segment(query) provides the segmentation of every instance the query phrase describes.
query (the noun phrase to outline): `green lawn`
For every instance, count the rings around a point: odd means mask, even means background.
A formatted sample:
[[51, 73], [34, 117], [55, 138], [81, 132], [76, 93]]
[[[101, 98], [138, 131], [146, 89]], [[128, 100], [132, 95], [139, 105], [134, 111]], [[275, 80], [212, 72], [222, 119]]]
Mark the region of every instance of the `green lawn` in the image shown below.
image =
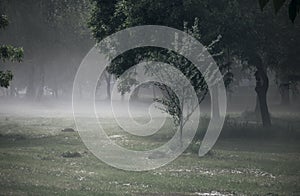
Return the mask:
[[[77, 132], [73, 133], [65, 133], [60, 130], [66, 127], [75, 127], [72, 118], [40, 118], [0, 117], [0, 195], [128, 195], [204, 195], [208, 193], [212, 195], [300, 195], [300, 143], [295, 139], [262, 138], [258, 139], [220, 139], [210, 154], [200, 159], [194, 152], [197, 147], [195, 143], [187, 151], [174, 161], [167, 165], [155, 170], [144, 172], [129, 172], [113, 168], [100, 161], [86, 149]], [[153, 147], [166, 141], [152, 138], [139, 141], [134, 137], [124, 136], [115, 140], [122, 145], [143, 149], [142, 145]], [[112, 125], [108, 119], [106, 125], [112, 134], [120, 134], [118, 126]], [[78, 152], [82, 156], [70, 158], [61, 156], [67, 152]]]

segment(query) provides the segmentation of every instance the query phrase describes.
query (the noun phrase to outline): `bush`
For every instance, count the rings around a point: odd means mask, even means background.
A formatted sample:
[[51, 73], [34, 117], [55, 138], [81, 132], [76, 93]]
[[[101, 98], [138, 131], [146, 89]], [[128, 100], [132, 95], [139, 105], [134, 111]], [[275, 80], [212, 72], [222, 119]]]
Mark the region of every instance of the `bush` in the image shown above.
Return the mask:
[[68, 151], [61, 154], [61, 156], [65, 158], [72, 158], [81, 157], [82, 155], [78, 152], [72, 152]]

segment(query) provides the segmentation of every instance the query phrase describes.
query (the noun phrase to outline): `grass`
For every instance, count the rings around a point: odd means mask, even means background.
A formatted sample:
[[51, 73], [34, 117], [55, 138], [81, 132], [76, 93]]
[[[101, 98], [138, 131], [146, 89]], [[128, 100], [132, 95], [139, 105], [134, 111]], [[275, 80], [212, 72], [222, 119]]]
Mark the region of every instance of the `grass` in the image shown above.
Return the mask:
[[[140, 195], [144, 194], [153, 195], [200, 195], [205, 193], [224, 195], [300, 195], [300, 144], [298, 139], [286, 137], [258, 138], [250, 137], [250, 139], [246, 137], [235, 138], [231, 137], [224, 137], [219, 140], [209, 155], [199, 158], [194, 152], [198, 147], [196, 143], [192, 144], [189, 149], [174, 161], [167, 165], [158, 169], [144, 172], [130, 172], [113, 168], [100, 161], [88, 151], [82, 142], [77, 132], [60, 132], [64, 128], [69, 127], [74, 128], [73, 118], [40, 118], [0, 117], [0, 195]], [[127, 147], [141, 150], [155, 147], [160, 145], [168, 139], [168, 134], [164, 133], [164, 140], [154, 136], [142, 140], [136, 137], [125, 136], [115, 138], [116, 142]], [[105, 124], [111, 135], [121, 135], [120, 128], [107, 119]], [[63, 154], [79, 153], [81, 156], [62, 156]], [[227, 129], [233, 129], [232, 124]]]

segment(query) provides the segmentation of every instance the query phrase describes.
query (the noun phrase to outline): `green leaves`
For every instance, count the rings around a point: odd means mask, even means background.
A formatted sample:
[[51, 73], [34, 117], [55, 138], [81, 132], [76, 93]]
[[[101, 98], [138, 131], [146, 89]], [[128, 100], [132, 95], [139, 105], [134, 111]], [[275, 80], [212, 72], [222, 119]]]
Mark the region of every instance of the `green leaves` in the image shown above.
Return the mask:
[[[7, 60], [12, 62], [16, 61], [20, 62], [22, 60], [23, 56], [23, 48], [16, 48], [12, 46], [8, 45], [4, 45], [0, 46], [0, 61], [1, 59], [3, 63], [4, 62]], [[9, 82], [13, 79], [13, 75], [11, 71], [0, 71], [0, 87], [3, 87], [7, 88], [9, 86]], [[4, 15], [0, 15], [0, 29], [4, 29], [8, 24], [8, 20], [6, 16]]]
[[292, 0], [289, 5], [289, 16], [290, 20], [294, 23], [296, 17], [299, 13], [300, 7], [300, 0]]
[[9, 85], [9, 82], [13, 79], [13, 75], [11, 71], [0, 71], [0, 87], [5, 87], [6, 89]]
[[4, 45], [0, 46], [0, 61], [1, 59], [4, 63], [7, 59], [8, 60], [12, 62], [16, 61], [21, 62], [21, 61], [23, 57], [23, 48], [16, 48], [12, 46], [8, 45]]
[[7, 18], [6, 15], [0, 15], [0, 29], [4, 29], [7, 25], [8, 26], [9, 23]]
[[[22, 60], [23, 56], [23, 49], [21, 48], [15, 48], [9, 45], [3, 45], [1, 46], [0, 47], [0, 61], [1, 59], [4, 63], [6, 60], [13, 61], [11, 62], [16, 61], [20, 62]], [[0, 87], [4, 87], [6, 88], [9, 86], [9, 82], [13, 79], [13, 75], [11, 71], [0, 71]]]

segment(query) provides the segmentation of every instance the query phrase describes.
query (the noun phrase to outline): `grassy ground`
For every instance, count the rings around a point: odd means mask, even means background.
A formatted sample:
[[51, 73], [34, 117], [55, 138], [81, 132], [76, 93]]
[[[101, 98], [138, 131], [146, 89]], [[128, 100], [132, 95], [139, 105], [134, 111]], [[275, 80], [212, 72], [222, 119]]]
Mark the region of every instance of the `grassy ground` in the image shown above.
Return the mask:
[[[170, 164], [155, 170], [144, 172], [131, 172], [115, 169], [101, 162], [86, 149], [77, 132], [71, 133], [60, 132], [63, 127], [74, 127], [73, 120], [69, 118], [34, 118], [0, 117], [0, 195], [128, 195], [213, 195], [300, 195], [300, 143], [295, 139], [262, 138], [258, 139], [241, 138], [237, 139], [220, 139], [209, 155], [199, 158], [194, 152], [198, 144], [193, 144], [186, 152]], [[138, 148], [142, 145], [155, 146], [166, 141], [155, 138], [138, 141], [133, 137], [125, 136], [120, 138], [116, 137], [117, 142], [123, 145], [133, 144]], [[119, 128], [111, 124], [109, 119], [106, 124], [112, 135], [119, 135]], [[75, 152], [80, 155], [72, 158], [61, 156]]]

